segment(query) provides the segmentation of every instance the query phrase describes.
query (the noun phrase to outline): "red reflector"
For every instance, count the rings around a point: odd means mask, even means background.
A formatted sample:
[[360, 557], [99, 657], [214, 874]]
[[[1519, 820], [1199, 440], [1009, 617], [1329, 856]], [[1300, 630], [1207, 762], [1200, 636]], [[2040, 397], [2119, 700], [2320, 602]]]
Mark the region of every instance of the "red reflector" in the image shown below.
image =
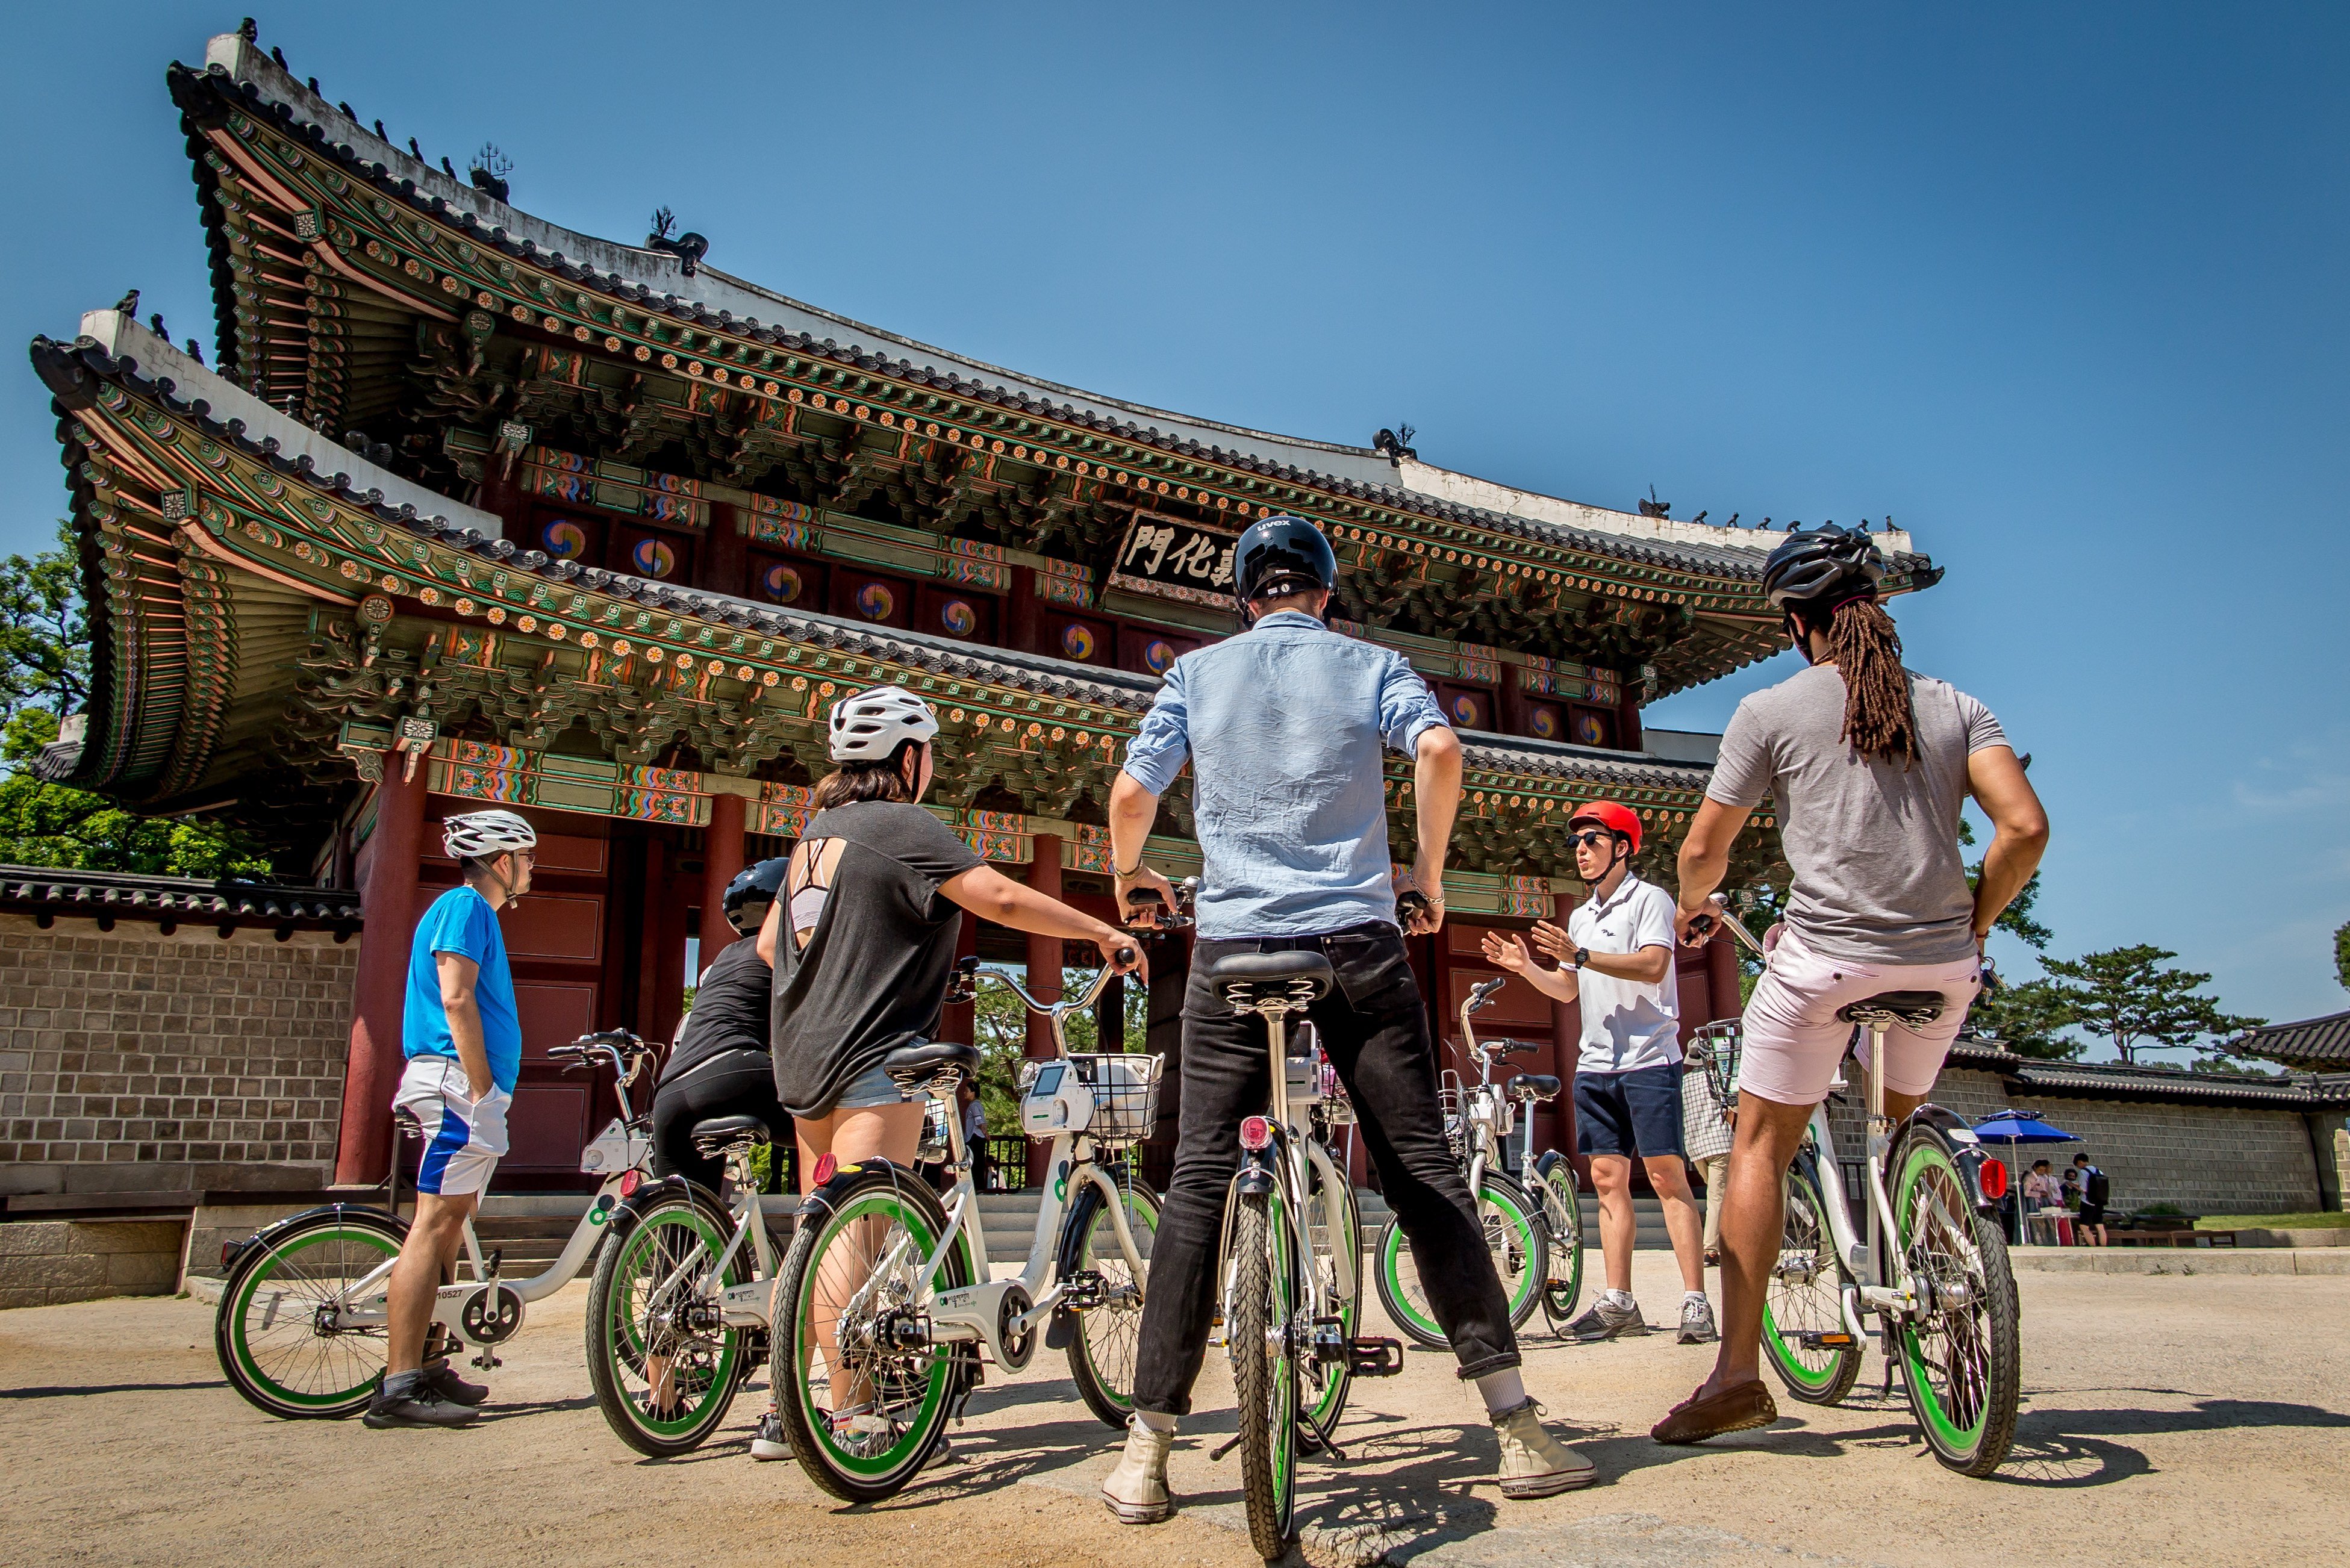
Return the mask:
[[815, 1186], [821, 1187], [831, 1180], [837, 1168], [837, 1156], [828, 1151], [819, 1157], [813, 1172], [813, 1182]]
[[1979, 1180], [1981, 1192], [1985, 1199], [1995, 1200], [2005, 1195], [2009, 1186], [2009, 1172], [2004, 1163], [1996, 1158], [1986, 1158], [1981, 1168]]
[[640, 1183], [642, 1174], [635, 1169], [630, 1169], [622, 1176], [619, 1187], [620, 1193], [623, 1198], [631, 1197]]
[[1272, 1140], [1272, 1126], [1266, 1117], [1253, 1116], [1244, 1119], [1240, 1128], [1240, 1141], [1243, 1147], [1250, 1151], [1261, 1151], [1269, 1146]]

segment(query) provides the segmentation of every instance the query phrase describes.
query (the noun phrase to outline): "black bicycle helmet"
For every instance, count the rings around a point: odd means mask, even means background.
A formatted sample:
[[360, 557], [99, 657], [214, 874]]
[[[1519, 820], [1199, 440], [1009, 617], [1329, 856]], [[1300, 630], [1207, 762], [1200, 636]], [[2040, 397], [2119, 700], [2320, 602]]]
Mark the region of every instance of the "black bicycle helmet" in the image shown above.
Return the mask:
[[1766, 559], [1762, 586], [1769, 603], [1783, 610], [1792, 604], [1841, 603], [1876, 594], [1885, 573], [1885, 557], [1867, 535], [1828, 524], [1811, 530], [1794, 530]]
[[1318, 529], [1306, 519], [1292, 515], [1277, 515], [1256, 522], [1240, 535], [1234, 553], [1234, 591], [1244, 616], [1252, 600], [1280, 594], [1334, 589], [1338, 566], [1332, 548]]
[[738, 873], [726, 887], [722, 899], [724, 917], [738, 935], [753, 935], [764, 922], [769, 905], [774, 901], [785, 881], [788, 867], [788, 857], [779, 857], [758, 863]]

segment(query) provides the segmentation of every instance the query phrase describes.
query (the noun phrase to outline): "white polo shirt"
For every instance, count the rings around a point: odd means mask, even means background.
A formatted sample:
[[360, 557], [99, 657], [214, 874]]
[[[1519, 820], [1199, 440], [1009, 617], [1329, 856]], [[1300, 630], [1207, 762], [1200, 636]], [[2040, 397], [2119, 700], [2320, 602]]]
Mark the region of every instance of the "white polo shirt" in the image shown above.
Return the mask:
[[1677, 972], [1671, 958], [1675, 943], [1674, 900], [1661, 889], [1627, 873], [1611, 898], [1586, 901], [1570, 912], [1565, 928], [1575, 945], [1595, 953], [1633, 954], [1648, 946], [1662, 945], [1669, 960], [1662, 981], [1654, 984], [1617, 978], [1586, 968], [1577, 974], [1581, 1025], [1579, 1073], [1619, 1074], [1659, 1065], [1679, 1065]]

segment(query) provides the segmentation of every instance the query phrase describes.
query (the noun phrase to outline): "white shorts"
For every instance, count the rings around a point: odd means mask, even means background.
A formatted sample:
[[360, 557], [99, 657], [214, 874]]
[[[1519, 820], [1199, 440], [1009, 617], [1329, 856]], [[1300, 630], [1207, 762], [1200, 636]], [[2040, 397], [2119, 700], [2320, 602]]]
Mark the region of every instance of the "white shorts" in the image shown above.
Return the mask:
[[418, 1117], [425, 1142], [415, 1181], [417, 1192], [450, 1196], [479, 1195], [485, 1191], [496, 1165], [507, 1148], [507, 1116], [512, 1096], [494, 1088], [478, 1101], [472, 1099], [467, 1075], [458, 1061], [436, 1055], [409, 1059], [393, 1102], [395, 1109], [407, 1108]]
[[[1975, 957], [1933, 965], [1869, 965], [1817, 955], [1791, 928], [1783, 929], [1743, 1012], [1738, 1091], [1786, 1106], [1811, 1106], [1825, 1099], [1856, 1026], [1835, 1018], [1839, 1008], [1890, 990], [1939, 992], [1947, 1001], [1942, 1015], [1927, 1030], [1916, 1032], [1897, 1024], [1885, 1033], [1884, 1082], [1888, 1089], [1910, 1096], [1930, 1092], [1947, 1053], [1980, 987], [1980, 961]], [[1870, 1038], [1864, 1033], [1856, 1054], [1866, 1064]]]

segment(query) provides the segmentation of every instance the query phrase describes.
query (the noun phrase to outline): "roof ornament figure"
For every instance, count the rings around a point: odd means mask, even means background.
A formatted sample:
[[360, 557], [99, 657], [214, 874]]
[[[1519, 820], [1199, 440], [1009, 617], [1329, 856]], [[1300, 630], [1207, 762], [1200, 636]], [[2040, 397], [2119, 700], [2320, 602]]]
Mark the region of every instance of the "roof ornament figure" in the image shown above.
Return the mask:
[[1672, 504], [1661, 502], [1656, 499], [1655, 488], [1651, 484], [1648, 497], [1638, 501], [1638, 514], [1644, 517], [1662, 519], [1669, 518]]
[[681, 274], [689, 277], [696, 275], [698, 265], [708, 251], [709, 243], [704, 236], [691, 231], [678, 235], [673, 239], [670, 237], [676, 222], [672, 212], [664, 205], [652, 215], [652, 230], [646, 242], [646, 248], [676, 255], [680, 259]]
[[117, 312], [135, 319], [140, 296], [140, 290], [133, 286], [114, 305], [113, 309]]
[[498, 201], [504, 202], [510, 199], [509, 177], [514, 168], [513, 161], [493, 143], [485, 142], [475, 153], [468, 174], [473, 186]]
[[257, 25], [255, 17], [247, 16], [242, 19], [236, 30], [237, 36], [250, 43], [257, 41]]
[[1416, 459], [1418, 454], [1410, 443], [1416, 434], [1415, 429], [1407, 422], [1399, 422], [1399, 430], [1382, 429], [1378, 431], [1373, 443], [1374, 451], [1386, 455], [1394, 462], [1406, 458]]
[[164, 319], [161, 313], [151, 313], [150, 321], [151, 328], [156, 336], [162, 338], [168, 343], [169, 334]]

